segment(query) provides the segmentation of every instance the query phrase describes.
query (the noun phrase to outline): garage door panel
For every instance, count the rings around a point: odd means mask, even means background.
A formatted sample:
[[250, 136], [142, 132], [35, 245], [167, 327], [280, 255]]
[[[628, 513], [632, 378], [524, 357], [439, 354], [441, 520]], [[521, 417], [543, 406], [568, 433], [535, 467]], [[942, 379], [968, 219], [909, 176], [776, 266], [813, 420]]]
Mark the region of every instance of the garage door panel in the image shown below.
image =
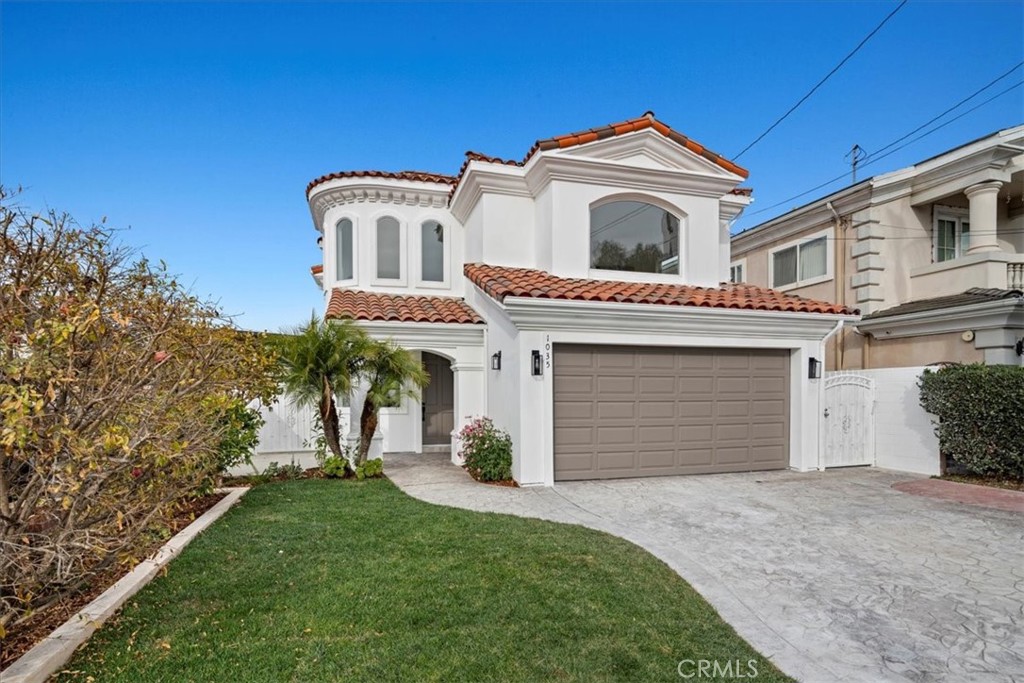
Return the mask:
[[676, 408], [677, 404], [675, 400], [655, 401], [642, 398], [637, 404], [638, 408], [638, 415], [641, 420], [662, 419], [672, 419], [676, 417]]
[[587, 425], [582, 427], [564, 426], [556, 432], [554, 442], [556, 449], [561, 446], [584, 446], [591, 447], [596, 445], [595, 430], [592, 426]]
[[784, 398], [769, 400], [752, 400], [752, 415], [761, 417], [768, 416], [776, 416], [783, 417], [787, 415], [787, 402]]
[[567, 374], [560, 377], [560, 381], [555, 394], [558, 397], [569, 395], [576, 395], [585, 396], [589, 401], [594, 393], [596, 378], [592, 375], [571, 375]]
[[687, 474], [785, 468], [788, 464], [789, 351], [768, 350], [577, 346], [554, 346], [555, 475], [558, 480]]
[[637, 377], [631, 376], [619, 376], [605, 375], [596, 377], [596, 391], [602, 397], [611, 395], [622, 394], [626, 394], [633, 398], [636, 392]]
[[661, 377], [640, 376], [638, 379], [639, 390], [642, 397], [648, 397], [658, 395], [666, 395], [673, 396], [676, 392], [676, 380], [673, 376]]
[[596, 405], [593, 401], [571, 400], [556, 400], [554, 404], [556, 412], [565, 420], [582, 420], [590, 422], [597, 416]]

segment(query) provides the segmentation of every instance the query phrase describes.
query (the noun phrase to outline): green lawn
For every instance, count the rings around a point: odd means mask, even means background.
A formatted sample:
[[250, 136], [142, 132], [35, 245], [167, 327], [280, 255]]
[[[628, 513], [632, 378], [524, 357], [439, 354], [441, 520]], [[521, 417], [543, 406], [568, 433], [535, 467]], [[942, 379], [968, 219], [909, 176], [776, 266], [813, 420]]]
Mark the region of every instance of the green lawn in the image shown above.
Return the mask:
[[385, 479], [360, 482], [305, 480], [257, 487], [170, 565], [169, 572], [146, 587], [74, 657], [58, 680], [129, 681], [375, 681], [680, 681], [676, 666], [682, 659], [756, 660], [759, 682], [788, 680], [744, 642], [689, 585], [657, 559], [629, 542], [581, 527], [434, 506], [406, 496]]

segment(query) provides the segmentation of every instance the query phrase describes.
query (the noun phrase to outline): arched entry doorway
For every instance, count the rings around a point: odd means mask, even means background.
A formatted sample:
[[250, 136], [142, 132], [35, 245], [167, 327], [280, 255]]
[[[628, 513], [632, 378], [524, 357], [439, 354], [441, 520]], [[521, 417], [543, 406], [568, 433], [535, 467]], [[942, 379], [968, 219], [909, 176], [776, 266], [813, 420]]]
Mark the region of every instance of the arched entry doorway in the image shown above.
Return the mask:
[[441, 446], [450, 447], [451, 441], [451, 433], [454, 428], [454, 378], [449, 360], [441, 356], [427, 352], [422, 352], [422, 362], [430, 377], [429, 383], [422, 392], [421, 414], [422, 418], [422, 442], [424, 449]]

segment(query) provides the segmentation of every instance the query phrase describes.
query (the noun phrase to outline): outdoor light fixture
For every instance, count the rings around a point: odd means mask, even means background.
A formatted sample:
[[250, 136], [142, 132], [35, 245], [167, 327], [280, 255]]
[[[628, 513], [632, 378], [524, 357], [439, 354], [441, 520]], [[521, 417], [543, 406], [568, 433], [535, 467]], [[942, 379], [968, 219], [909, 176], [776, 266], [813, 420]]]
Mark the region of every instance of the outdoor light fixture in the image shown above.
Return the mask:
[[531, 375], [535, 376], [539, 376], [543, 375], [543, 368], [541, 352], [538, 350], [531, 350]]
[[323, 236], [319, 236], [316, 241], [318, 248], [323, 249]]
[[808, 379], [820, 379], [822, 372], [822, 365], [821, 361], [812, 357], [809, 360]]
[[491, 355], [491, 369], [497, 371], [501, 370], [501, 350]]

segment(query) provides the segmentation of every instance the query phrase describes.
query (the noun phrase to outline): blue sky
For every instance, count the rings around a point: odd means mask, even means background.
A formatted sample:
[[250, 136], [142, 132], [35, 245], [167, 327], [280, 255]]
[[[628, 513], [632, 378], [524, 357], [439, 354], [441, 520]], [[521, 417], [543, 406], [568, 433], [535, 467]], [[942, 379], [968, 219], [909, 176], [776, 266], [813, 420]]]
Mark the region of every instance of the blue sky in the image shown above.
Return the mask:
[[[123, 240], [166, 262], [201, 294], [216, 297], [244, 328], [273, 330], [299, 322], [323, 302], [307, 271], [320, 257], [303, 190], [310, 179], [327, 172], [348, 169], [457, 171], [467, 149], [518, 159], [537, 139], [634, 117], [651, 109], [666, 123], [728, 157], [733, 157], [805, 93], [894, 8], [897, 2], [571, 4], [123, 3], [5, 3], [0, 4], [0, 183], [25, 186], [24, 204], [68, 210], [83, 223], [101, 219], [124, 228]], [[756, 200], [751, 213], [843, 173], [854, 142], [871, 151], [912, 130], [1024, 59], [1024, 2], [930, 2], [911, 0], [865, 47], [795, 113], [738, 161], [750, 170]], [[1024, 119], [1024, 88], [1019, 88], [864, 170], [867, 174], [892, 170]], [[1024, 78], [1020, 68], [970, 104], [977, 103]], [[749, 227], [786, 209], [790, 204], [742, 219], [737, 227]], [[843, 186], [839, 182], [792, 205]]]

